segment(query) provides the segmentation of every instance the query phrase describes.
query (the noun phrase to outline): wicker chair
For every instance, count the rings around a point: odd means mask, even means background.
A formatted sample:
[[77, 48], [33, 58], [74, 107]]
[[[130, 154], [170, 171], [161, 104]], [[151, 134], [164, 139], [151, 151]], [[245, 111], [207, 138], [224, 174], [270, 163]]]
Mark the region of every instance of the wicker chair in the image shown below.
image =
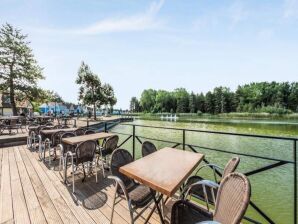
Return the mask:
[[41, 132], [43, 130], [50, 130], [54, 128], [52, 127], [46, 126], [42, 126], [37, 130], [39, 133], [38, 137], [39, 141], [39, 153], [40, 159], [44, 161], [45, 159], [45, 154], [46, 150], [50, 148], [50, 142], [51, 144], [50, 137], [46, 135]]
[[74, 132], [76, 136], [80, 136], [85, 134], [85, 129], [84, 128], [80, 128], [74, 131]]
[[37, 130], [39, 126], [40, 125], [34, 124], [32, 124], [28, 126], [28, 131], [27, 142], [27, 146], [30, 150], [31, 149], [36, 146], [36, 142], [38, 141], [38, 136], [37, 138], [38, 134]]
[[12, 134], [12, 132], [10, 131], [15, 130], [16, 130], [18, 134], [18, 130], [20, 129], [20, 124], [19, 124], [17, 119], [13, 119], [9, 121], [9, 124], [5, 125], [5, 130], [6, 128], [9, 132], [9, 134]]
[[54, 129], [62, 129], [63, 126], [59, 124], [57, 125], [56, 126], [55, 124]]
[[97, 169], [96, 162], [94, 161], [97, 144], [96, 142], [92, 140], [88, 140], [79, 144], [76, 148], [74, 153], [70, 151], [67, 152], [66, 162], [69, 157], [71, 159], [72, 173], [72, 184], [73, 190], [72, 188], [72, 193], [75, 194], [75, 173], [78, 169], [81, 164], [84, 175], [84, 177], [82, 180], [83, 183], [86, 177], [86, 169], [87, 167], [89, 172], [92, 166], [93, 168], [94, 166], [96, 177], [96, 183], [98, 182]]
[[[110, 221], [112, 224], [114, 209], [115, 205], [121, 200], [123, 199], [127, 201], [131, 219], [131, 223], [133, 224], [138, 217], [146, 210], [151, 203], [153, 199], [152, 193], [148, 187], [137, 183], [123, 174], [119, 172], [119, 168], [124, 165], [129, 164], [127, 163], [133, 162], [133, 158], [131, 154], [127, 150], [123, 149], [117, 149], [112, 153], [110, 165], [111, 169], [112, 176], [107, 177], [114, 180], [115, 180], [115, 191], [113, 201], [112, 211]], [[134, 212], [139, 208], [143, 209], [134, 216]], [[119, 200], [116, 202], [117, 198]]]
[[97, 133], [93, 130], [89, 129], [90, 130], [86, 130], [84, 134], [86, 135], [90, 134], [94, 134]]
[[[235, 157], [231, 159], [230, 159], [226, 165], [224, 169], [223, 169], [216, 165], [212, 164], [207, 164], [200, 167], [197, 171], [195, 175], [188, 178], [187, 182], [182, 194], [182, 198], [185, 192], [185, 188], [186, 189], [192, 184], [200, 181], [201, 183], [202, 184], [195, 187], [191, 189], [190, 195], [195, 197], [206, 202], [207, 209], [209, 210], [209, 204], [215, 205], [214, 204], [216, 199], [217, 191], [219, 186], [219, 182], [217, 179], [217, 172], [221, 170], [223, 170], [222, 174], [222, 178], [235, 171], [238, 166], [240, 161], [240, 157]], [[205, 180], [200, 176], [198, 175], [199, 171], [207, 167], [211, 167], [213, 171], [214, 178], [213, 182], [212, 180]]]
[[148, 155], [157, 151], [157, 149], [155, 145], [149, 141], [145, 141], [144, 143], [143, 141], [142, 148], [142, 157], [144, 157]]
[[109, 167], [109, 163], [108, 158], [113, 152], [117, 147], [119, 139], [120, 138], [117, 135], [113, 136], [104, 141], [103, 146], [101, 147], [99, 147], [99, 151], [97, 151], [97, 154], [99, 154], [97, 161], [97, 164], [100, 159], [102, 167], [103, 173], [104, 178], [105, 176], [105, 167], [103, 166], [108, 165]]
[[70, 152], [74, 153], [75, 151], [75, 146], [68, 144], [67, 144], [62, 141], [62, 137], [63, 138], [75, 137], [75, 134], [72, 132], [66, 132], [62, 134], [61, 133], [60, 140], [60, 144], [57, 145], [57, 149], [61, 150], [60, 151], [59, 166], [59, 171], [64, 170], [66, 172], [65, 168], [66, 164], [66, 156], [68, 152]]
[[[236, 173], [231, 173], [226, 176], [223, 179], [218, 190], [218, 196], [215, 203], [215, 207], [214, 214], [202, 208], [186, 199], [179, 200], [175, 202], [172, 208], [171, 219], [171, 224], [193, 224], [212, 220], [220, 223], [221, 224], [239, 224], [241, 221], [245, 213], [249, 203], [251, 194], [251, 189], [249, 181], [247, 177], [242, 174]], [[202, 184], [200, 182], [194, 184], [189, 187], [188, 191], [189, 193], [194, 186]]]
[[61, 129], [65, 129], [70, 128], [70, 127], [66, 125], [62, 125]]

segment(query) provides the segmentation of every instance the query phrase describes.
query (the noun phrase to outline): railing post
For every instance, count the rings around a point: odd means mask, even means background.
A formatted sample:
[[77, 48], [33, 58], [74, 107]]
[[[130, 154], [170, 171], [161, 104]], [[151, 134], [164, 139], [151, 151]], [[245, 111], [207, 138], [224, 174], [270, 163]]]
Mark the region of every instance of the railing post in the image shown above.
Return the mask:
[[294, 140], [293, 145], [294, 161], [294, 224], [297, 224], [297, 140]]
[[105, 122], [104, 125], [104, 132], [107, 132], [107, 122]]
[[185, 129], [183, 129], [183, 150], [185, 150]]
[[87, 128], [89, 128], [89, 119], [87, 117]]
[[74, 123], [73, 127], [76, 128], [77, 127], [76, 123], [76, 119], [74, 119]]
[[135, 125], [133, 125], [133, 159], [135, 159]]

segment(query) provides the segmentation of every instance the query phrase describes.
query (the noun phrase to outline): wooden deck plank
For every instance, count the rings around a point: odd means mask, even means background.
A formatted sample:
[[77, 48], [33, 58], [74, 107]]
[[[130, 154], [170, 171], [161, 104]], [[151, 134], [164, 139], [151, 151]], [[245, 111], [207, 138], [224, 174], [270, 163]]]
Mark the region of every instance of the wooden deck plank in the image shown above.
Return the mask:
[[19, 148], [15, 148], [14, 150], [16, 161], [20, 175], [21, 182], [22, 184], [25, 197], [28, 211], [30, 218], [32, 224], [40, 224], [47, 223], [43, 212], [36, 195], [27, 171], [25, 167], [25, 165], [20, 154]]
[[[62, 184], [60, 179], [56, 176], [54, 172], [53, 171], [51, 172], [47, 172], [47, 174], [51, 181], [64, 199], [67, 204], [74, 214], [80, 223], [96, 224], [95, 223], [95, 222], [90, 216], [86, 210], [81, 206], [77, 206], [74, 202], [72, 197], [67, 189], [64, 184]], [[40, 166], [42, 167], [45, 172], [48, 169], [44, 166]]]
[[24, 150], [26, 155], [31, 162], [31, 163], [38, 175], [44, 187], [53, 203], [56, 208], [56, 209], [62, 220], [62, 222], [67, 223], [78, 223], [78, 221], [74, 215], [66, 204], [64, 200], [61, 196], [57, 190], [53, 185], [50, 180], [40, 166], [38, 161], [31, 156], [29, 151], [23, 148], [20, 150]]
[[[87, 209], [88, 212], [91, 216], [96, 222], [97, 223], [109, 223], [110, 216], [111, 212], [111, 208], [107, 205], [105, 203], [102, 207], [95, 209]], [[100, 200], [100, 197], [96, 197], [96, 202], [91, 200], [95, 200], [93, 199], [88, 198], [88, 193], [90, 193], [86, 191], [86, 182], [82, 184], [81, 181], [81, 177], [75, 179], [79, 179], [78, 181], [83, 188], [77, 186], [76, 184], [76, 192], [78, 196], [79, 200], [81, 195], [84, 199], [85, 197], [85, 202], [89, 204], [96, 203]], [[114, 217], [115, 219], [113, 223], [116, 224], [123, 224], [127, 223], [127, 221], [117, 214], [113, 214], [115, 215]], [[54, 173], [56, 173], [56, 179], [57, 177], [60, 183], [60, 186], [63, 181], [58, 171], [49, 170], [44, 166], [43, 166], [46, 171], [48, 174], [52, 173], [55, 175]], [[71, 194], [71, 186], [69, 186], [68, 189], [69, 189], [68, 194]], [[33, 153], [33, 157], [35, 157], [35, 159], [38, 159], [37, 155]], [[66, 189], [67, 189], [66, 185], [61, 185]]]
[[29, 176], [33, 187], [34, 187], [35, 192], [39, 202], [42, 209], [47, 222], [55, 224], [59, 223], [63, 223], [53, 203], [43, 185], [32, 165], [29, 159], [26, 154], [25, 150], [21, 148], [19, 148], [21, 156], [23, 160], [28, 173], [30, 174]]
[[1, 179], [1, 183], [0, 204], [0, 223], [11, 222], [13, 222], [13, 208], [12, 195], [10, 181], [10, 173], [9, 164], [8, 149], [6, 148], [2, 149], [3, 150], [2, 167], [1, 175], [2, 175]]
[[[56, 223], [77, 223], [96, 224], [94, 223], [106, 224], [110, 223], [114, 190], [113, 182], [109, 179], [103, 178], [102, 173], [98, 172], [99, 176], [98, 183], [95, 183], [95, 175], [87, 177], [86, 181], [82, 184], [82, 171], [76, 177], [76, 187], [77, 197], [82, 203], [76, 203], [72, 195], [72, 187], [64, 185], [58, 171], [49, 169], [44, 163], [40, 161], [36, 152], [28, 150], [26, 146], [21, 146], [0, 149], [0, 213], [0, 223]], [[130, 223], [130, 215], [128, 209], [127, 202], [124, 199], [115, 206], [113, 224], [126, 224]], [[143, 215], [136, 220], [135, 224], [143, 224], [151, 209], [147, 209]], [[159, 215], [155, 212], [148, 223], [151, 224], [160, 224]], [[5, 217], [2, 222], [3, 207], [5, 211], [10, 208], [10, 214]], [[7, 209], [7, 203], [3, 206], [6, 200], [11, 201]], [[1, 197], [5, 193], [5, 198]]]
[[16, 224], [21, 223], [30, 223], [30, 220], [26, 203], [20, 178], [19, 173], [15, 159], [13, 148], [8, 149], [9, 157], [10, 172], [11, 178], [11, 187], [13, 203], [14, 221]]

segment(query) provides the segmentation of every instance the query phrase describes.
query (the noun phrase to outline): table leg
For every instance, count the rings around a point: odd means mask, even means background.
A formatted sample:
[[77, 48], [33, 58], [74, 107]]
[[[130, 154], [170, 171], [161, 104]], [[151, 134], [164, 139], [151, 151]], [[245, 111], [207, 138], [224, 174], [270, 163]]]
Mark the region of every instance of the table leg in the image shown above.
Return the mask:
[[[150, 188], [151, 194], [152, 195], [155, 205], [156, 209], [157, 208], [160, 219], [162, 224], [165, 224], [164, 220], [159, 204], [163, 197], [163, 194], [160, 194], [159, 198], [157, 200], [155, 196], [155, 191], [151, 189]], [[153, 212], [152, 212], [149, 217], [148, 217], [146, 221], [148, 221]]]

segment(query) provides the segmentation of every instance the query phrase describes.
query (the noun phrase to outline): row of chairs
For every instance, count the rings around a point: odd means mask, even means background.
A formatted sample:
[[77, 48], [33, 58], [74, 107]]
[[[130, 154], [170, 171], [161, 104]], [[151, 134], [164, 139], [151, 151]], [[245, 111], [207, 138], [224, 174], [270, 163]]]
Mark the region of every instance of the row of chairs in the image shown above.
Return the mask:
[[[57, 155], [57, 151], [60, 151], [59, 158], [59, 171], [66, 173], [67, 166], [71, 165], [72, 169], [72, 180], [73, 192], [75, 195], [75, 187], [74, 182], [75, 175], [77, 170], [82, 170], [84, 175], [82, 182], [86, 179], [86, 169], [91, 172], [93, 168], [96, 175], [96, 183], [97, 181], [97, 167], [100, 161], [102, 168], [104, 178], [105, 176], [105, 168], [109, 166], [109, 157], [113, 151], [117, 148], [119, 137], [116, 135], [111, 137], [107, 139], [100, 145], [98, 141], [89, 140], [81, 143], [76, 146], [70, 145], [63, 142], [61, 138], [66, 138], [78, 136], [92, 134], [96, 132], [90, 129], [80, 128], [72, 132], [68, 132], [63, 130], [55, 132], [51, 137], [51, 139], [47, 138], [47, 136], [42, 135], [42, 130], [48, 130], [56, 128], [69, 128], [66, 126], [62, 127], [52, 126], [46, 126], [33, 129], [32, 134], [38, 133], [38, 143], [39, 153], [41, 160], [46, 161], [46, 152], [48, 152], [48, 163], [50, 167], [53, 156], [55, 161]], [[65, 177], [65, 182], [67, 179]]]
[[[171, 224], [190, 224], [213, 220], [222, 224], [236, 224], [240, 223], [244, 215], [248, 205], [250, 197], [250, 185], [248, 179], [243, 174], [234, 173], [241, 159], [237, 157], [231, 159], [223, 169], [213, 164], [208, 164], [198, 168], [197, 172], [186, 180], [185, 187], [181, 189], [180, 195], [180, 199], [173, 204], [171, 215]], [[127, 150], [123, 149], [118, 149], [112, 153], [111, 160], [111, 175], [108, 177], [114, 180], [116, 184], [110, 224], [112, 222], [115, 203], [117, 205], [119, 199], [123, 199], [127, 200], [132, 223], [147, 209], [153, 200], [152, 195], [148, 187], [138, 183], [119, 172], [119, 168], [129, 163], [133, 162], [133, 158]], [[153, 143], [146, 141], [142, 145], [142, 156], [146, 156], [158, 150]], [[204, 167], [209, 167], [213, 170], [215, 179], [213, 181], [209, 180], [205, 180], [198, 174]], [[201, 207], [191, 201], [191, 197], [195, 197], [206, 202], [207, 209]], [[214, 213], [210, 212], [209, 204], [215, 205]], [[217, 181], [217, 175], [223, 171], [221, 181]], [[136, 209], [143, 209], [135, 215]]]

